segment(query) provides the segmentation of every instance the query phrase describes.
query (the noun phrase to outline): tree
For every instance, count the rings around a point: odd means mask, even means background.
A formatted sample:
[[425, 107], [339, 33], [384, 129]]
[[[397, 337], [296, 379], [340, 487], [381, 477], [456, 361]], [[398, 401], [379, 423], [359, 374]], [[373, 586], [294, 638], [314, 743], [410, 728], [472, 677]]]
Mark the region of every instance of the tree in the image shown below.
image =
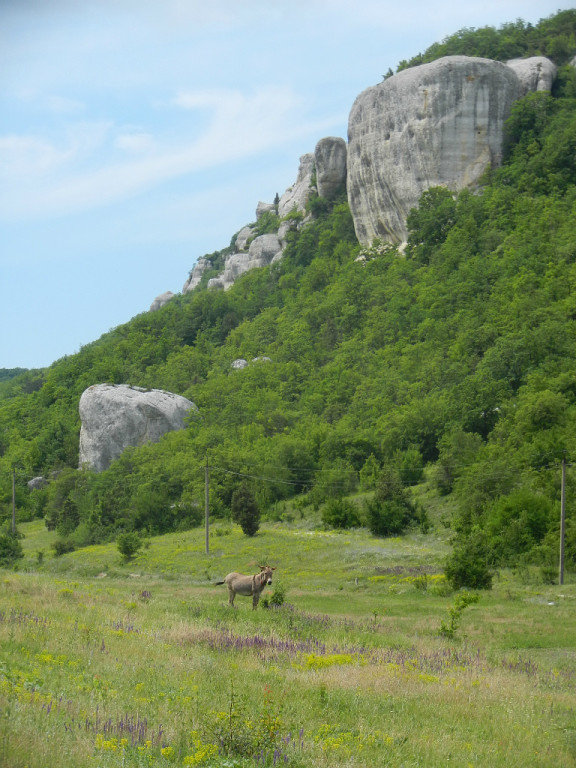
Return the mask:
[[493, 575], [488, 563], [488, 549], [484, 537], [480, 531], [473, 531], [471, 534], [457, 541], [451, 554], [447, 559], [444, 567], [446, 578], [454, 589], [466, 588], [477, 589], [491, 589]]
[[366, 516], [369, 529], [375, 536], [391, 536], [400, 534], [413, 522], [426, 523], [426, 514], [412, 503], [396, 469], [389, 466], [383, 469], [380, 475], [377, 488], [373, 498], [366, 505]]
[[233, 493], [231, 501], [232, 520], [240, 525], [245, 535], [250, 536], [254, 536], [258, 530], [260, 525], [260, 511], [253, 495], [249, 488], [245, 485], [240, 485]]
[[120, 534], [117, 539], [117, 546], [120, 553], [125, 561], [131, 560], [138, 552], [142, 545], [142, 541], [136, 532], [126, 532]]
[[12, 567], [16, 561], [24, 556], [23, 549], [21, 544], [17, 537], [10, 533], [3, 534], [0, 534], [0, 567]]

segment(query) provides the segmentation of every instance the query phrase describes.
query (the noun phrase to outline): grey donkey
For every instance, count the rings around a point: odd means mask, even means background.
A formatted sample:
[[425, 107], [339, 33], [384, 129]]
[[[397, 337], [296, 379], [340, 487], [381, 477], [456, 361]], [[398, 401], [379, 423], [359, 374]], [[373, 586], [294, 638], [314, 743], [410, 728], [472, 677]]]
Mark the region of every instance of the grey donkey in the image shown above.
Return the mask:
[[260, 572], [251, 576], [233, 572], [229, 573], [223, 581], [216, 582], [217, 585], [226, 584], [229, 592], [229, 604], [233, 607], [236, 594], [244, 596], [252, 596], [253, 610], [256, 610], [262, 592], [267, 585], [271, 585], [273, 572], [275, 568], [266, 565], [264, 566], [259, 566]]

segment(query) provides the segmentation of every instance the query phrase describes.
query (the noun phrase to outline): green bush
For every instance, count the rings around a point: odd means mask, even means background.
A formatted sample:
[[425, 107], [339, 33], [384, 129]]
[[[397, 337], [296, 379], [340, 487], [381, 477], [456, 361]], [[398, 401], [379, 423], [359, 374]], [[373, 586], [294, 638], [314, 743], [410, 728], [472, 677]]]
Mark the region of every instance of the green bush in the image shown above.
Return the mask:
[[324, 524], [330, 527], [344, 529], [359, 526], [360, 522], [358, 510], [355, 504], [345, 499], [339, 498], [331, 499], [327, 502], [322, 511], [322, 520]]
[[427, 527], [427, 517], [425, 512], [413, 504], [402, 482], [398, 471], [392, 467], [385, 467], [380, 474], [376, 491], [373, 498], [367, 501], [365, 505], [366, 522], [371, 532], [378, 536], [390, 536], [399, 535], [410, 525], [414, 523], [420, 523], [423, 527]]
[[64, 538], [60, 538], [53, 542], [52, 547], [54, 551], [56, 557], [60, 557], [64, 554], [71, 552], [75, 550], [75, 546], [73, 542], [69, 539]]
[[491, 589], [493, 574], [489, 566], [488, 549], [484, 537], [480, 532], [475, 531], [466, 537], [462, 537], [455, 545], [451, 554], [446, 561], [444, 571], [447, 579], [454, 589], [468, 588], [473, 589]]
[[117, 546], [120, 553], [126, 562], [135, 556], [142, 546], [142, 541], [140, 537], [136, 532], [132, 531], [133, 532], [125, 532], [118, 535], [117, 540]]
[[17, 537], [9, 533], [0, 534], [0, 566], [5, 567], [13, 566], [16, 561], [24, 556], [22, 545]]

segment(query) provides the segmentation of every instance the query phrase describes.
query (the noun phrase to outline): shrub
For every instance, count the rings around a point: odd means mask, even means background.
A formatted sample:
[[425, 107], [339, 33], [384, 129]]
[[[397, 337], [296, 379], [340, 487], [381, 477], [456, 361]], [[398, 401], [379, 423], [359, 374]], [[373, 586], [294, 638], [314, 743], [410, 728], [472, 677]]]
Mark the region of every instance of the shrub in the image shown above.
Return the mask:
[[135, 556], [142, 546], [142, 541], [138, 534], [134, 531], [122, 533], [117, 537], [117, 546], [120, 553], [125, 561], [132, 559]]
[[466, 588], [479, 589], [491, 589], [493, 575], [488, 563], [488, 550], [484, 538], [480, 532], [475, 531], [465, 538], [461, 538], [454, 547], [453, 551], [446, 561], [444, 570], [447, 579], [454, 589]]
[[279, 607], [283, 605], [285, 601], [286, 595], [286, 589], [281, 582], [276, 582], [274, 590], [270, 598], [265, 598], [262, 603], [264, 608]]
[[423, 528], [427, 525], [427, 517], [425, 512], [412, 503], [400, 478], [398, 471], [391, 467], [385, 467], [380, 474], [376, 491], [373, 498], [366, 502], [366, 519], [368, 527], [373, 534], [379, 536], [389, 536], [401, 534], [411, 523], [419, 522]]
[[71, 552], [75, 550], [75, 546], [73, 542], [69, 539], [64, 538], [60, 538], [53, 542], [52, 546], [54, 550], [56, 557], [60, 557], [64, 554]]
[[5, 567], [13, 566], [16, 561], [24, 556], [22, 545], [17, 537], [9, 533], [7, 534], [0, 534], [0, 566]]
[[260, 525], [260, 511], [253, 495], [247, 486], [241, 485], [232, 493], [231, 505], [232, 519], [240, 525], [245, 535], [250, 536], [254, 536], [258, 530]]
[[405, 486], [410, 486], [415, 485], [421, 481], [423, 476], [423, 459], [419, 450], [413, 446], [404, 451], [398, 451], [395, 456], [396, 464], [399, 472], [400, 478]]
[[463, 611], [470, 605], [479, 602], [479, 597], [477, 593], [463, 592], [456, 596], [454, 603], [448, 610], [448, 621], [441, 621], [440, 633], [446, 637], [453, 638], [460, 624]]
[[322, 511], [322, 520], [325, 525], [335, 528], [344, 529], [359, 526], [360, 522], [357, 508], [355, 504], [345, 499], [338, 498], [331, 499], [327, 502]]

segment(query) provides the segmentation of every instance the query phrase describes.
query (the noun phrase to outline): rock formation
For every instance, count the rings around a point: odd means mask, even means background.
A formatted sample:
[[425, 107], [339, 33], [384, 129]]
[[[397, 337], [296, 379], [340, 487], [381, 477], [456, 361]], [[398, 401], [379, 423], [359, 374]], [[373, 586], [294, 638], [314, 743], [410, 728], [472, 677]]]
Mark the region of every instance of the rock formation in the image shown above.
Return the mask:
[[37, 476], [28, 481], [27, 485], [30, 491], [36, 490], [40, 490], [46, 487], [48, 483], [48, 481], [45, 477], [41, 476]]
[[252, 269], [269, 265], [281, 251], [282, 247], [277, 234], [266, 234], [255, 238], [250, 244], [248, 252], [234, 253], [226, 258], [224, 269], [220, 275], [208, 281], [208, 288], [214, 288], [226, 290], [231, 287], [240, 275]]
[[258, 202], [256, 210], [256, 214], [257, 220], [261, 218], [264, 214], [269, 213], [276, 213], [276, 206], [272, 203]]
[[327, 199], [332, 199], [346, 182], [347, 156], [347, 146], [345, 140], [341, 138], [329, 137], [320, 140], [316, 146], [314, 156], [316, 172], [318, 194]]
[[348, 194], [358, 239], [368, 245], [376, 236], [396, 243], [407, 238], [406, 218], [410, 210], [416, 206], [423, 191], [434, 186], [445, 186], [456, 191], [474, 186], [489, 165], [496, 165], [501, 162], [504, 122], [510, 114], [511, 105], [521, 94], [520, 80], [509, 66], [492, 60], [459, 56], [452, 56], [406, 70], [363, 92], [355, 101], [349, 119]]
[[[431, 187], [444, 186], [456, 192], [466, 188], [475, 188], [487, 167], [501, 163], [505, 123], [514, 101], [530, 91], [551, 89], [556, 73], [556, 66], [543, 56], [511, 60], [505, 64], [493, 60], [460, 56], [451, 56], [400, 72], [359, 95], [349, 113], [348, 146], [342, 138], [329, 137], [319, 140], [314, 153], [301, 156], [296, 182], [280, 197], [278, 204], [259, 202], [256, 211], [257, 219], [270, 212], [277, 212], [281, 221], [277, 233], [257, 237], [257, 226], [244, 226], [235, 238], [236, 252], [227, 257], [223, 272], [208, 282], [210, 288], [228, 289], [240, 275], [251, 269], [268, 265], [281, 258], [289, 230], [303, 225], [302, 220], [288, 216], [293, 212], [304, 213], [316, 182], [318, 194], [330, 200], [346, 182], [349, 202], [358, 239], [367, 246], [375, 238], [394, 243], [403, 243], [407, 237], [406, 219], [411, 209], [417, 206], [422, 193]], [[199, 259], [182, 291], [189, 291], [198, 285], [205, 270], [212, 265], [207, 259]], [[570, 64], [576, 67], [576, 56]]]
[[314, 155], [310, 153], [303, 155], [300, 159], [299, 168], [296, 183], [288, 188], [280, 198], [278, 205], [278, 214], [282, 218], [293, 211], [304, 212], [306, 204], [310, 196], [311, 191], [312, 177], [314, 169]]
[[150, 390], [124, 385], [101, 384], [88, 387], [81, 396], [79, 407], [81, 422], [79, 460], [80, 467], [85, 466], [97, 472], [107, 469], [113, 460], [120, 456], [126, 447], [158, 442], [163, 435], [170, 431], [184, 429], [186, 417], [197, 409], [194, 403], [181, 396], [160, 390]]
[[516, 74], [520, 81], [522, 96], [534, 91], [550, 91], [556, 76], [557, 68], [555, 64], [547, 58], [539, 56], [522, 59], [517, 59], [509, 60], [507, 64]]
[[193, 290], [200, 283], [203, 273], [211, 266], [209, 260], [202, 256], [197, 262], [193, 269], [190, 272], [187, 280], [183, 287], [182, 292], [185, 293]]
[[150, 307], [150, 312], [156, 311], [169, 302], [175, 295], [170, 291], [168, 291], [162, 294], [161, 294], [155, 298]]
[[245, 251], [247, 248], [249, 243], [256, 235], [255, 229], [250, 226], [244, 226], [239, 232], [236, 237], [236, 242], [235, 244], [238, 251]]

